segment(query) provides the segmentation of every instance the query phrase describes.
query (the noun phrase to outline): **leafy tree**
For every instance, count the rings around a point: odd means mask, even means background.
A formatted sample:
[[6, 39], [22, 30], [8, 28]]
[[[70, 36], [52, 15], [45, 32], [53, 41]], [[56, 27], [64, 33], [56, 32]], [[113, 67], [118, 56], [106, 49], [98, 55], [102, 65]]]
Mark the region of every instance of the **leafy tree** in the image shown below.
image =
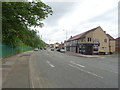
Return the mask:
[[41, 2], [3, 2], [2, 5], [2, 34], [3, 44], [5, 44], [10, 45], [14, 47], [18, 46], [21, 41], [27, 45], [31, 46], [35, 46], [35, 44], [39, 45], [41, 41], [40, 40], [36, 34], [36, 32], [32, 30], [29, 29], [29, 27], [33, 26], [37, 26], [42, 27], [43, 25], [42, 20], [48, 17], [48, 15], [52, 15], [53, 12], [52, 11], [51, 7]]

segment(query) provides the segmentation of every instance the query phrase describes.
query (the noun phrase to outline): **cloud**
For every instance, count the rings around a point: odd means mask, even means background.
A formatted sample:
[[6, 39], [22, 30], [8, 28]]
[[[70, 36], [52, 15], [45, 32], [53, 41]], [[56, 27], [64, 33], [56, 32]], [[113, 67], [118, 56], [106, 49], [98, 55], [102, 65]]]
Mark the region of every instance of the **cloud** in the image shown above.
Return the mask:
[[[74, 11], [72, 11], [66, 14], [66, 16], [62, 17], [58, 22], [58, 23], [61, 27], [66, 28], [68, 29], [73, 27], [79, 23], [81, 22], [82, 24], [83, 22], [95, 17], [95, 16], [99, 16], [100, 14], [105, 12], [109, 9], [111, 8], [111, 4], [113, 4], [113, 0], [111, 3], [110, 1], [108, 5], [106, 5], [106, 3], [101, 2], [103, 0], [98, 0], [97, 2], [94, 0], [92, 1], [96, 3], [91, 3], [91, 1], [89, 0], [85, 0], [85, 1], [81, 3], [76, 3], [78, 4], [74, 7]], [[101, 3], [103, 4], [101, 5], [100, 3]]]
[[93, 18], [92, 18], [89, 20], [87, 21], [96, 22], [104, 22], [102, 21], [106, 22], [109, 22], [115, 24], [117, 24], [118, 20], [118, 16], [115, 15], [118, 15], [118, 9], [119, 8], [115, 7], [111, 9], [110, 9], [107, 11]]
[[[52, 7], [53, 11], [53, 15], [48, 17], [47, 19], [43, 21], [45, 25], [43, 28], [38, 28], [39, 31], [40, 29], [40, 34], [44, 35], [43, 36], [43, 40], [47, 42], [48, 43], [52, 43], [64, 41], [66, 38], [66, 34], [68, 39], [71, 35], [73, 36], [75, 35], [83, 32], [89, 30], [98, 26], [101, 26], [103, 29], [104, 30], [115, 38], [118, 36], [118, 24], [117, 26], [118, 18], [118, 11], [117, 7], [118, 3], [118, 0], [92, 0], [92, 3], [91, 0], [76, 0], [78, 1], [74, 0], [75, 1], [71, 0], [73, 2], [69, 2], [65, 0], [63, 1], [59, 1], [59, 0], [55, 2], [55, 0], [50, 0], [49, 2], [43, 1], [50, 6]], [[66, 33], [67, 31], [67, 35]]]
[[74, 2], [75, 3], [67, 2], [47, 2], [45, 3], [52, 7], [53, 13], [53, 14], [54, 15], [50, 16], [44, 20], [44, 22], [45, 26], [49, 27], [53, 27], [53, 26], [57, 25], [58, 20], [62, 17], [65, 17], [63, 16], [69, 12], [71, 12], [72, 8], [74, 7], [76, 3]]

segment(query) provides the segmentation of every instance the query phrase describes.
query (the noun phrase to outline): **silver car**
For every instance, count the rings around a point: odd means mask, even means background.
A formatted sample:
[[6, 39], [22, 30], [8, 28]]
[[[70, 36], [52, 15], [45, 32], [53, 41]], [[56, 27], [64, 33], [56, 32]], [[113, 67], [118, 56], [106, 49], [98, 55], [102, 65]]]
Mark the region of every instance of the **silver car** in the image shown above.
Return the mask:
[[62, 53], [65, 53], [65, 49], [60, 49], [61, 54]]

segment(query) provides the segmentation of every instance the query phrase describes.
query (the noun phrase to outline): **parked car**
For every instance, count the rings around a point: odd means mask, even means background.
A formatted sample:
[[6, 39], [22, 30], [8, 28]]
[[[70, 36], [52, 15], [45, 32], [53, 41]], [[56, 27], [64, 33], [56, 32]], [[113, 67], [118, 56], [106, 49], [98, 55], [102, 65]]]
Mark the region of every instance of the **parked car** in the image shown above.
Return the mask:
[[38, 51], [38, 48], [35, 48], [34, 51]]
[[62, 53], [65, 53], [65, 49], [60, 49], [61, 54]]
[[40, 49], [41, 50], [43, 50], [42, 46]]
[[43, 49], [46, 50], [46, 48]]
[[55, 50], [59, 52], [60, 52], [60, 49]]
[[54, 51], [54, 48], [51, 48], [51, 51]]

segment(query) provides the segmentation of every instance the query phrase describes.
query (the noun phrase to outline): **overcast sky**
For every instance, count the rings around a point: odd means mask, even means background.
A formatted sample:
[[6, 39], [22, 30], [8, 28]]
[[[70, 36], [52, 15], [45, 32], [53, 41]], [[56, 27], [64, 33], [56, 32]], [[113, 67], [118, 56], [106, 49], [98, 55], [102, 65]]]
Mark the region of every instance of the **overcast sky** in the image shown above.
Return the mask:
[[[118, 34], [118, 1], [120, 0], [62, 0], [49, 0], [49, 2], [46, 0], [42, 0], [43, 2], [52, 7], [53, 13], [53, 15], [48, 17], [48, 18], [43, 21], [44, 23], [44, 27], [42, 28], [37, 28], [37, 31], [38, 29], [40, 37], [42, 34], [42, 40], [43, 40], [47, 43], [54, 43], [59, 42], [59, 43], [64, 41], [66, 38], [67, 36], [67, 40], [70, 36], [73, 36], [81, 33], [96, 27], [101, 26], [103, 30], [104, 30], [108, 33], [115, 38], [117, 38]], [[67, 31], [67, 35], [66, 33]]]

